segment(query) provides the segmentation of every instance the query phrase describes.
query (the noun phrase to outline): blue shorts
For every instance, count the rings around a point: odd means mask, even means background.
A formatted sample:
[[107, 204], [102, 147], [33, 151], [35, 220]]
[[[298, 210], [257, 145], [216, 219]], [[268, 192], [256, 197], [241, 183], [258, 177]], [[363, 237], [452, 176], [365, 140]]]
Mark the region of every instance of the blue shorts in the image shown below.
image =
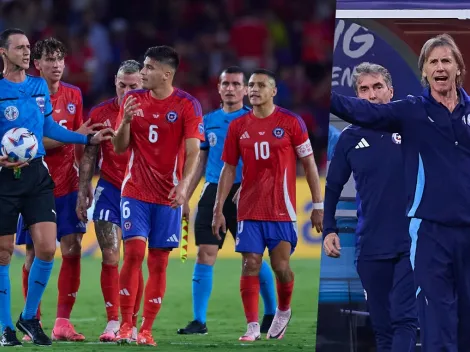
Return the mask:
[[263, 221], [246, 220], [238, 222], [238, 225], [235, 250], [239, 252], [262, 254], [264, 253], [266, 246], [270, 253], [281, 241], [285, 241], [291, 243], [291, 254], [293, 253], [297, 244], [297, 226], [296, 222], [285, 222]]
[[182, 207], [174, 209], [166, 205], [154, 204], [141, 201], [131, 198], [123, 197], [121, 201], [121, 217], [123, 240], [138, 236], [142, 236], [148, 239], [148, 248], [178, 248], [180, 240], [182, 227]]
[[121, 213], [120, 208], [121, 194], [121, 190], [110, 183], [100, 178], [97, 184], [95, 191], [94, 198], [94, 202], [93, 221], [101, 220], [105, 221], [121, 226]]
[[[70, 234], [81, 233], [86, 233], [86, 225], [78, 219], [77, 214], [76, 216], [77, 191], [76, 191], [69, 194], [55, 198], [55, 203], [57, 214], [56, 213], [57, 223], [57, 240], [60, 241], [62, 237]], [[22, 216], [20, 214], [17, 225], [16, 245], [22, 245], [26, 244], [29, 245], [33, 244], [29, 231], [25, 226]]]

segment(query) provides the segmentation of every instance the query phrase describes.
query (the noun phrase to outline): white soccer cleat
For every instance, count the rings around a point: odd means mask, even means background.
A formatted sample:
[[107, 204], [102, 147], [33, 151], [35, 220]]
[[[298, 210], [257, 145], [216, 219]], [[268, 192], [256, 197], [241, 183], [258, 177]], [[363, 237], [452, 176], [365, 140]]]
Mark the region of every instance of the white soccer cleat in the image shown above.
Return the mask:
[[137, 327], [134, 326], [132, 329], [131, 342], [135, 342], [137, 341], [138, 333]]
[[267, 339], [282, 339], [284, 335], [291, 318], [292, 314], [291, 309], [286, 311], [282, 311], [276, 308], [276, 313], [270, 328], [267, 334]]
[[109, 321], [104, 331], [100, 336], [99, 340], [102, 342], [114, 342], [116, 341], [116, 337], [119, 331], [120, 327], [120, 322], [118, 321]]
[[253, 323], [248, 323], [247, 327], [247, 331], [244, 335], [239, 338], [240, 341], [253, 341], [260, 340], [261, 338], [260, 327], [259, 323], [255, 322], [251, 322]]

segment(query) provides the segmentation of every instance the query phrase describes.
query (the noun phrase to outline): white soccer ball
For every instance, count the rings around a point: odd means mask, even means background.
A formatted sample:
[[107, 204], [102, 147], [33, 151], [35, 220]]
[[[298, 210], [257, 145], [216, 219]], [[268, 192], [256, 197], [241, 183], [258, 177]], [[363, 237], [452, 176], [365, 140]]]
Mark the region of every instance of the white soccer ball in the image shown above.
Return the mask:
[[36, 155], [38, 150], [38, 142], [36, 136], [32, 132], [25, 128], [13, 128], [5, 133], [1, 141], [1, 149], [3, 156], [8, 156], [8, 160], [11, 162], [28, 162], [32, 160]]

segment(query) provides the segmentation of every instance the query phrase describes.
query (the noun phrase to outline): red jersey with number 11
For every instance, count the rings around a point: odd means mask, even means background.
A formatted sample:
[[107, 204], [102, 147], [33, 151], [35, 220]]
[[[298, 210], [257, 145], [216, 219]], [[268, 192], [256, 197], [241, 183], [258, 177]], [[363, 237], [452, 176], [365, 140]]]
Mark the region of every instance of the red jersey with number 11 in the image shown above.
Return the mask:
[[238, 221], [247, 220], [276, 221], [296, 221], [296, 159], [308, 156], [313, 153], [305, 124], [300, 117], [285, 109], [276, 107], [273, 113], [265, 118], [257, 118], [251, 111], [232, 121], [227, 132], [222, 159], [225, 163], [236, 166], [240, 157], [243, 162], [242, 180], [240, 196], [238, 204]]
[[140, 105], [130, 124], [130, 142], [129, 146], [130, 156], [122, 188], [122, 197], [128, 197], [155, 204], [170, 205], [169, 194], [172, 188], [181, 180], [183, 166], [180, 159], [184, 156], [183, 150], [185, 139], [194, 138], [204, 141], [204, 130], [202, 122], [202, 110], [199, 102], [193, 96], [175, 87], [173, 93], [168, 97], [161, 100], [154, 98], [149, 90], [137, 90], [129, 92], [124, 98], [116, 125], [117, 130], [123, 118], [123, 107], [128, 96], [133, 96]]

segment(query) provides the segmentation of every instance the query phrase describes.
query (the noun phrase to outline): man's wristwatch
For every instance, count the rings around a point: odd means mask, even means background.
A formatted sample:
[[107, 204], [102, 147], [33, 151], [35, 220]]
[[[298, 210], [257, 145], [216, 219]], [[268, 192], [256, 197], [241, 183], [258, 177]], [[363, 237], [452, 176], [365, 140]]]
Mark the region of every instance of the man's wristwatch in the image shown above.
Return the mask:
[[91, 139], [93, 138], [94, 134], [88, 134], [87, 137], [87, 144], [85, 145], [91, 145]]

